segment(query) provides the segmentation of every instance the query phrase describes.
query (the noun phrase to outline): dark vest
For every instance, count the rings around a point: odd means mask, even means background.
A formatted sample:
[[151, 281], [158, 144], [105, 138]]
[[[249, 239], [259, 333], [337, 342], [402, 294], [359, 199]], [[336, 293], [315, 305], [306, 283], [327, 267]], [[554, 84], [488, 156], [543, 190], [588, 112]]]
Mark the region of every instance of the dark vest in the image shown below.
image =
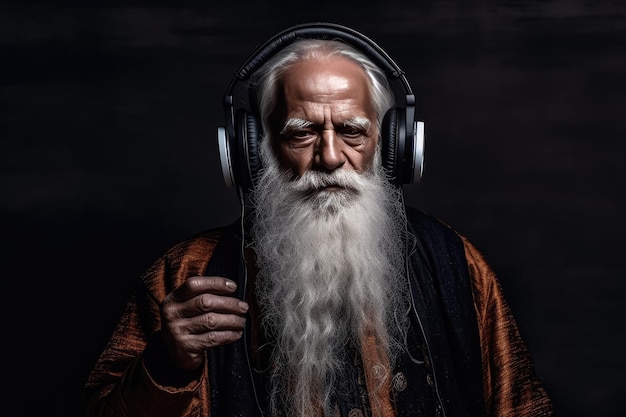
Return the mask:
[[[399, 417], [437, 416], [456, 417], [481, 417], [485, 415], [479, 337], [466, 258], [462, 241], [456, 233], [433, 217], [421, 211], [407, 208], [409, 257], [407, 263], [412, 305], [409, 335], [404, 352], [399, 357], [393, 373], [391, 397]], [[208, 351], [211, 410], [212, 415], [220, 417], [240, 416], [245, 417], [265, 417], [267, 404], [263, 378], [251, 370], [249, 347], [250, 328], [238, 342]], [[241, 299], [245, 291], [245, 264], [242, 260], [242, 248], [240, 222], [235, 222], [226, 229], [211, 258], [206, 274], [224, 276], [237, 282]]]

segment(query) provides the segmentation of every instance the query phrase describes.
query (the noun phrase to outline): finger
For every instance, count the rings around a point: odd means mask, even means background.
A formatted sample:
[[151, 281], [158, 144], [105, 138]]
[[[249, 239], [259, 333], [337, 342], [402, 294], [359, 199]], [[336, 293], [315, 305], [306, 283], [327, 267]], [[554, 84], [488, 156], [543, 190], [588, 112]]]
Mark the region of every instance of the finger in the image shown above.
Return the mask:
[[232, 314], [209, 313], [183, 320], [179, 320], [169, 323], [168, 327], [171, 333], [184, 337], [203, 334], [212, 331], [242, 331], [246, 323], [246, 319], [240, 315]]
[[246, 321], [244, 317], [234, 314], [209, 313], [196, 317], [194, 320], [197, 326], [197, 331], [192, 333], [204, 333], [207, 331], [240, 331], [244, 329]]
[[220, 331], [210, 331], [202, 334], [196, 335], [198, 342], [206, 349], [212, 348], [232, 343], [240, 339], [243, 335], [243, 331], [229, 330], [224, 330]]
[[189, 278], [180, 286], [172, 292], [172, 297], [177, 301], [186, 301], [200, 294], [206, 293], [219, 294], [232, 294], [237, 288], [236, 283], [224, 277], [206, 276], [194, 276]]
[[210, 312], [228, 314], [243, 315], [249, 310], [249, 304], [236, 298], [222, 295], [206, 294], [201, 294], [189, 300], [182, 302], [177, 302], [168, 296], [164, 301], [162, 308], [163, 317], [167, 322], [197, 317]]
[[[209, 294], [202, 294], [181, 304], [171, 306], [172, 310], [172, 317], [187, 318], [198, 316], [212, 312], [219, 313], [243, 315], [247, 312], [249, 307], [247, 303], [243, 301], [233, 297]], [[169, 310], [170, 306], [163, 307]]]
[[182, 369], [195, 369], [203, 362], [203, 352], [208, 349], [235, 342], [241, 338], [243, 334], [243, 330], [220, 330], [216, 331], [207, 331], [197, 334], [187, 334], [176, 342], [177, 347], [172, 350], [172, 354], [175, 361]]

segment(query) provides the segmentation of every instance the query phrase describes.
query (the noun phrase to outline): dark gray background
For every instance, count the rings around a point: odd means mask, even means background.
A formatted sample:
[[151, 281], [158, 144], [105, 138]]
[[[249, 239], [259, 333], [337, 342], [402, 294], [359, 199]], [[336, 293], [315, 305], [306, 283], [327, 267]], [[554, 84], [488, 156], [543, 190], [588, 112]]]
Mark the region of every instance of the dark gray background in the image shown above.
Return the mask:
[[234, 191], [223, 186], [216, 149], [216, 127], [223, 124], [221, 98], [233, 72], [261, 41], [292, 24], [320, 20], [346, 24], [376, 39], [406, 72], [418, 99], [418, 116], [427, 122], [427, 158], [423, 183], [405, 188], [408, 201], [437, 215], [470, 238], [483, 251], [498, 274], [541, 377], [561, 416], [620, 416], [626, 368], [623, 300], [626, 295], [624, 245], [624, 102], [626, 95], [626, 7], [622, 1], [439, 1], [319, 2], [193, 1], [142, 1], [54, 2], [0, 1], [0, 150], [2, 298], [2, 414], [13, 416], [75, 415], [82, 386], [139, 274], [170, 245], [199, 231], [235, 220], [239, 209]]

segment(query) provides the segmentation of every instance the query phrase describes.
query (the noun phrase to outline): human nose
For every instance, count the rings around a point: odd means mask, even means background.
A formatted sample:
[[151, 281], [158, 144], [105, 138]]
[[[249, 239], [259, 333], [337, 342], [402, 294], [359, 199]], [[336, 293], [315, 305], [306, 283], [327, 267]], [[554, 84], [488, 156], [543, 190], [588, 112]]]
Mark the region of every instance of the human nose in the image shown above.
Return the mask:
[[343, 166], [346, 160], [341, 148], [341, 141], [337, 136], [335, 131], [331, 129], [327, 129], [322, 132], [321, 138], [317, 147], [315, 158], [316, 165], [330, 171], [334, 170]]

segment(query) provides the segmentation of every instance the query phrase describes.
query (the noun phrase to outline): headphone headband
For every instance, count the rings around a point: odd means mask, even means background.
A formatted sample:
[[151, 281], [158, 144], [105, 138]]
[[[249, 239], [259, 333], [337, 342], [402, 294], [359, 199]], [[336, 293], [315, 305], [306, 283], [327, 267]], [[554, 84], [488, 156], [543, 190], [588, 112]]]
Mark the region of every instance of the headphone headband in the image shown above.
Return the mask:
[[401, 80], [405, 87], [407, 94], [413, 94], [404, 73], [388, 54], [372, 40], [363, 34], [345, 26], [332, 23], [317, 22], [301, 24], [285, 30], [273, 36], [256, 49], [235, 74], [235, 79], [246, 80], [273, 56], [289, 44], [302, 39], [339, 39], [343, 40], [357, 49], [373, 60], [376, 65], [384, 71], [388, 78]]

